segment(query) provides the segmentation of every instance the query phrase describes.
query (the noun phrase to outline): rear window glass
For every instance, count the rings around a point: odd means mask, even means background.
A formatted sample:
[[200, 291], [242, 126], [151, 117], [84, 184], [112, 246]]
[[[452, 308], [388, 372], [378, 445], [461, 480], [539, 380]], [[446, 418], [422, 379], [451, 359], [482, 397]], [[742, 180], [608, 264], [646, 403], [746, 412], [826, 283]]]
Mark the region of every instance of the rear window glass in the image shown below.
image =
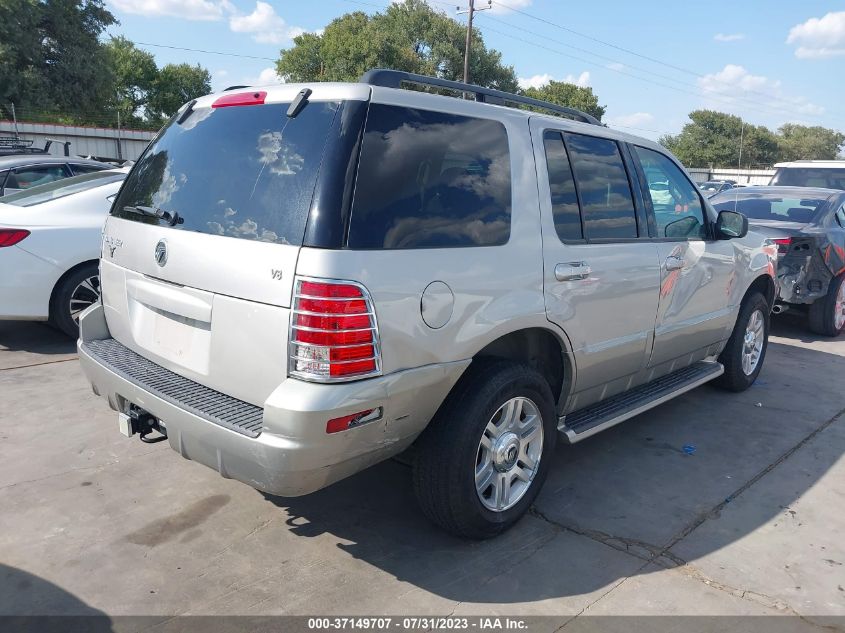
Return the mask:
[[246, 239], [285, 244], [301, 244], [326, 138], [339, 102], [310, 102], [294, 119], [285, 116], [289, 104], [279, 104], [197, 109], [180, 124], [174, 119], [153, 143], [134, 167], [112, 208], [112, 215], [143, 222], [159, 223], [159, 219], [137, 211], [139, 207], [178, 215], [182, 220], [172, 228]]
[[60, 198], [124, 179], [126, 174], [121, 172], [107, 171], [99, 171], [94, 173], [66, 178], [41, 185], [16, 193], [0, 197], [0, 202], [24, 207], [32, 206]]
[[98, 165], [84, 164], [71, 164], [71, 168], [75, 175], [86, 174], [103, 170], [108, 168]]
[[845, 168], [791, 168], [778, 168], [770, 184], [784, 186], [818, 187], [822, 188], [841, 189], [845, 190]]
[[638, 237], [633, 198], [625, 167], [617, 144], [613, 140], [577, 134], [565, 133], [565, 138], [581, 201], [586, 239], [621, 239]]
[[506, 131], [503, 125], [496, 121], [372, 103], [367, 119], [352, 210], [348, 241], [349, 247], [397, 249], [487, 246], [507, 243], [510, 234], [511, 190], [510, 161]]
[[711, 203], [717, 211], [727, 210], [740, 212], [750, 219], [784, 221], [804, 223], [809, 223], [815, 215], [817, 208], [826, 203], [826, 198], [799, 198], [783, 197], [776, 194], [738, 194], [726, 192], [710, 199]]

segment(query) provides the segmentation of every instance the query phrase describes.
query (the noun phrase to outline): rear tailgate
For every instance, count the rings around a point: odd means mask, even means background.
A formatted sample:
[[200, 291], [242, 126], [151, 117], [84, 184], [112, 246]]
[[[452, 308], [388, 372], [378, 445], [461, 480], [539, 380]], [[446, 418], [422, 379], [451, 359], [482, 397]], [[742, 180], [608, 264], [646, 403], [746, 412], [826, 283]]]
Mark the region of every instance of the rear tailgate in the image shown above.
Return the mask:
[[[106, 224], [101, 273], [102, 298], [108, 325], [113, 337], [137, 353], [183, 376], [252, 404], [261, 405], [287, 374], [287, 337], [292, 281], [299, 247], [261, 243], [166, 229], [110, 217]], [[161, 268], [155, 261], [156, 247], [162, 240], [166, 244], [168, 262]], [[190, 280], [191, 286], [179, 282]]]
[[[255, 104], [212, 108], [215, 97], [204, 98], [166, 127], [133, 168], [113, 206], [105, 227], [101, 267], [101, 287], [107, 322], [113, 337], [135, 352], [180, 375], [230, 396], [260, 406], [287, 375], [289, 311], [295, 269], [327, 140], [342, 98], [336, 86], [315, 87], [310, 102], [293, 119], [286, 116], [288, 105], [299, 90], [293, 85], [246, 93], [261, 96]], [[230, 102], [238, 93], [225, 93]]]

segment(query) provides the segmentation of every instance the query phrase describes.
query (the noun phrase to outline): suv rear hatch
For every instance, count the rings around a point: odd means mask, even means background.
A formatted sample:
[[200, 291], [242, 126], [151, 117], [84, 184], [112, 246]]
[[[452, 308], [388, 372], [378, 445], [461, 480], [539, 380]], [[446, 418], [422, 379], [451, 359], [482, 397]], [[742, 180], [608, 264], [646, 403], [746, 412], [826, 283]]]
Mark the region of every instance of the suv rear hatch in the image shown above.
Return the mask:
[[154, 140], [132, 170], [113, 205], [105, 227], [101, 264], [102, 299], [111, 336], [128, 348], [170, 370], [206, 386], [259, 406], [287, 376], [289, 312], [295, 270], [325, 152], [330, 152], [338, 118], [347, 100], [364, 101], [370, 96], [367, 87], [327, 84], [315, 87], [307, 103], [291, 116], [287, 114], [301, 87], [285, 86], [205, 97], [182, 109]]

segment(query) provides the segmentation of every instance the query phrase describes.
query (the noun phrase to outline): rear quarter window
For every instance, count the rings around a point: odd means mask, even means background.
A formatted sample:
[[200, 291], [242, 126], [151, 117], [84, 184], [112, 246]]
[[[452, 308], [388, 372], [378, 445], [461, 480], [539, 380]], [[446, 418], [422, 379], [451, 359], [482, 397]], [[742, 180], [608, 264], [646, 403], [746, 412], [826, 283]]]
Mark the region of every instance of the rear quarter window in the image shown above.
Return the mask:
[[511, 170], [507, 136], [504, 126], [497, 121], [381, 104], [372, 104], [367, 118], [352, 209], [348, 241], [349, 247], [367, 249], [406, 249], [491, 246], [507, 243], [510, 232], [511, 204]]

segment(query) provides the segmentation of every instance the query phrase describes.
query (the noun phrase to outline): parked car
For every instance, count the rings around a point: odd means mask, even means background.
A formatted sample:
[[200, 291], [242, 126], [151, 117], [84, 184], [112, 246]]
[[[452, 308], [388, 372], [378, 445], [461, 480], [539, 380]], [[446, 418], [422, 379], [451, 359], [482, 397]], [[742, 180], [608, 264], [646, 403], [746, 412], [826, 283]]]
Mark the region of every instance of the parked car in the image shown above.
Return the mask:
[[[413, 446], [413, 487], [425, 515], [454, 534], [484, 538], [500, 533], [525, 513], [546, 477], [558, 437], [575, 443], [707, 381], [738, 392], [753, 384], [765, 359], [776, 255], [735, 211], [716, 214], [675, 158], [658, 144], [605, 127], [588, 114], [512, 94], [394, 71], [369, 71], [359, 83], [292, 84], [211, 94], [183, 106], [133, 167], [106, 220], [101, 271], [102, 300], [84, 312], [80, 325], [79, 360], [94, 389], [116, 409], [119, 429], [149, 442], [166, 438], [180, 454], [273, 495], [296, 496], [313, 492]], [[471, 101], [400, 88], [403, 82], [475, 94]], [[670, 196], [654, 204], [649, 179], [665, 184]], [[490, 103], [517, 102], [544, 109], [547, 115]]]
[[717, 210], [739, 211], [748, 217], [752, 229], [771, 238], [778, 245], [779, 261], [778, 266], [779, 294], [774, 309], [776, 313], [799, 307], [807, 309], [809, 327], [815, 333], [827, 336], [838, 336], [845, 328], [845, 191], [831, 189], [777, 186], [773, 187], [748, 187], [739, 192], [727, 192], [711, 198], [711, 202]]
[[730, 180], [711, 180], [700, 184], [699, 187], [706, 195], [711, 196], [734, 187], [737, 186], [736, 181]]
[[812, 187], [845, 190], [845, 160], [826, 161], [820, 160], [802, 160], [798, 161], [778, 163], [774, 165], [776, 171], [771, 180], [769, 185]]
[[116, 193], [128, 170], [105, 170], [67, 178], [0, 198], [0, 270], [5, 271], [0, 277], [0, 319], [29, 320], [46, 320], [74, 338], [78, 335], [78, 318], [81, 311], [99, 299], [98, 260], [100, 253], [102, 227], [111, 203], [109, 199]]
[[8, 156], [0, 156], [0, 197], [36, 186], [78, 175], [114, 168], [113, 165], [83, 158], [73, 157], [59, 157], [47, 155], [31, 154], [21, 154]]

